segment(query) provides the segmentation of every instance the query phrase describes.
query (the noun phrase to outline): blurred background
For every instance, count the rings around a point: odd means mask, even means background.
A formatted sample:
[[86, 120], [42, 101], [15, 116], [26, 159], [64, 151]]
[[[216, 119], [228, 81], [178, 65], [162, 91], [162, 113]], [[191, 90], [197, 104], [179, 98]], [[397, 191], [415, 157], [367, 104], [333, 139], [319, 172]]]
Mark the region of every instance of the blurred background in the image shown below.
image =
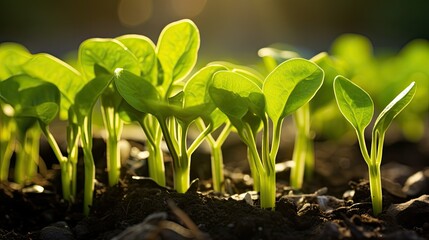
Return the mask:
[[429, 24], [429, 1], [421, 0], [406, 1], [394, 0], [373, 1], [367, 0], [331, 0], [317, 1], [303, 0], [299, 1], [289, 0], [135, 0], [77, 0], [73, 1], [43, 0], [38, 1], [18, 0], [1, 0], [0, 5], [0, 42], [12, 41], [25, 45], [32, 53], [47, 52], [58, 57], [63, 57], [70, 52], [77, 50], [83, 40], [94, 37], [115, 37], [129, 32], [148, 36], [156, 43], [157, 37], [164, 26], [173, 21], [183, 18], [190, 18], [196, 23], [200, 30], [202, 40], [200, 52], [200, 60], [206, 61], [236, 59], [250, 63], [258, 61], [257, 50], [273, 43], [286, 43], [298, 48], [309, 57], [321, 51], [328, 51], [333, 40], [343, 33], [357, 33], [368, 37], [374, 45], [376, 51], [389, 50], [394, 51], [398, 50], [411, 40], [418, 38], [429, 39]]

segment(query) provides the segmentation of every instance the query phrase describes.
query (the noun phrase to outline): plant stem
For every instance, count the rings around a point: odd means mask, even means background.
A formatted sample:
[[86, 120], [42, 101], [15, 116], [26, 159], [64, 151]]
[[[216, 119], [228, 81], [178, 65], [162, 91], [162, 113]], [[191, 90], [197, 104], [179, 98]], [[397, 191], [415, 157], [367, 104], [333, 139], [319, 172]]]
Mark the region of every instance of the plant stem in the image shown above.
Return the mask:
[[221, 145], [215, 143], [214, 145], [210, 144], [211, 148], [211, 162], [212, 174], [213, 190], [216, 192], [224, 192], [224, 188], [223, 184], [224, 180], [223, 165], [223, 157]]
[[275, 205], [276, 189], [276, 181], [275, 172], [269, 171], [267, 171], [260, 174], [260, 182], [261, 186], [260, 191], [260, 196], [261, 208], [274, 210]]
[[147, 140], [147, 149], [149, 152], [148, 162], [149, 170], [149, 176], [157, 183], [162, 186], [166, 186], [165, 173], [164, 160], [162, 148], [161, 143], [162, 145], [162, 133], [160, 130], [160, 126], [156, 118], [151, 115], [147, 115], [143, 120], [144, 121], [139, 121], [139, 123], [145, 133]]
[[374, 215], [377, 215], [381, 213], [382, 209], [382, 188], [381, 181], [380, 166], [378, 165], [368, 165], [369, 176], [370, 188], [371, 197]]
[[306, 113], [305, 109], [299, 108], [294, 114], [294, 120], [297, 130], [295, 138], [295, 144], [293, 154], [294, 167], [291, 169], [291, 173], [290, 178], [291, 186], [296, 189], [301, 189], [302, 187], [304, 177], [305, 167], [307, 148], [307, 143], [306, 122]]
[[181, 193], [185, 193], [188, 190], [190, 182], [190, 168], [188, 167], [179, 167], [181, 168], [176, 168], [175, 167], [173, 176], [174, 180], [174, 188], [177, 192]]
[[70, 183], [71, 181], [69, 173], [68, 159], [62, 155], [61, 151], [51, 132], [49, 131], [48, 127], [41, 124], [41, 128], [49, 144], [60, 164], [61, 172], [62, 189], [63, 193], [63, 198], [68, 201], [73, 201], [72, 196]]
[[84, 202], [83, 211], [86, 216], [89, 214], [90, 208], [92, 204], [94, 187], [95, 171], [95, 166], [93, 157], [92, 152], [92, 134], [91, 117], [87, 115], [83, 120], [80, 126], [81, 130], [80, 129], [81, 135], [81, 141], [84, 154], [84, 169], [85, 173], [84, 188]]
[[5, 116], [0, 109], [0, 182], [8, 180], [9, 172], [10, 160], [13, 153], [13, 146], [15, 143], [14, 135], [16, 130], [15, 126], [15, 122], [11, 119]]
[[30, 128], [26, 133], [25, 137], [24, 150], [25, 151], [28, 158], [28, 163], [27, 161], [25, 172], [26, 170], [25, 176], [29, 179], [33, 177], [37, 174], [37, 170], [39, 163], [39, 157], [40, 137], [41, 133], [38, 125], [34, 125], [36, 126]]
[[14, 181], [19, 184], [23, 184], [25, 180], [25, 161], [27, 157], [24, 149], [24, 145], [22, 141], [23, 139], [19, 140], [18, 140], [15, 146], [16, 158], [14, 170]]
[[119, 142], [123, 127], [123, 123], [119, 115], [114, 106], [113, 97], [114, 96], [108, 95], [102, 97], [102, 107], [101, 107], [103, 119], [107, 132], [107, 139], [106, 144], [107, 154], [107, 167], [109, 183], [109, 186], [114, 186], [119, 182], [120, 174], [121, 161], [120, 156]]

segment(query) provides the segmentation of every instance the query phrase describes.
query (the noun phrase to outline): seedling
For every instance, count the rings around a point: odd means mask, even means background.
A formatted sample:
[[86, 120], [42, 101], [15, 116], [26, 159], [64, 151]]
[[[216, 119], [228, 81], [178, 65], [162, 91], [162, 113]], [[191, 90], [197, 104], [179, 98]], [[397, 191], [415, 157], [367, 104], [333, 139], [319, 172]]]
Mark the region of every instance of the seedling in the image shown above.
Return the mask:
[[[127, 69], [136, 74], [140, 72], [139, 63], [133, 54], [119, 41], [115, 39], [104, 39], [97, 38], [84, 41], [79, 48], [79, 61], [84, 78], [89, 81], [100, 75], [107, 75], [113, 77], [114, 70], [119, 67]], [[101, 111], [107, 135], [106, 145], [107, 147], [107, 168], [109, 180], [109, 185], [112, 186], [118, 183], [120, 175], [120, 162], [119, 147], [118, 143], [120, 139], [123, 127], [123, 123], [119, 114], [119, 107], [122, 101], [122, 97], [117, 92], [113, 84], [106, 88], [99, 88], [104, 92], [96, 94], [101, 94]], [[96, 64], [101, 71], [93, 71]]]
[[[8, 181], [10, 159], [14, 150], [15, 138], [19, 131], [20, 135], [25, 137], [24, 129], [17, 129], [16, 119], [12, 118], [13, 112], [13, 108], [1, 101], [0, 102], [1, 111], [0, 109], [0, 181]], [[13, 43], [4, 43], [0, 45], [0, 81], [5, 80], [14, 75], [22, 73], [21, 65], [29, 59], [31, 55], [26, 48], [21, 45]], [[22, 150], [16, 149], [18, 157], [22, 151], [22, 153], [17, 162], [23, 166], [30, 164], [20, 163], [27, 158]], [[18, 176], [17, 182], [22, 182], [25, 175], [24, 170], [16, 170], [15, 176]], [[34, 149], [36, 147], [30, 147]]]
[[[223, 126], [223, 127], [216, 139], [211, 133], [207, 135], [206, 140], [211, 150], [211, 165], [213, 186], [213, 190], [217, 192], [223, 192], [224, 188], [223, 159], [222, 146], [229, 135], [234, 129], [227, 116], [218, 109], [215, 109], [210, 115], [210, 121], [213, 125], [213, 131]], [[209, 65], [219, 65], [226, 68], [222, 70], [229, 70], [243, 75], [251, 79], [260, 86], [262, 86], [262, 76], [252, 68], [221, 61], [209, 63]], [[250, 160], [252, 156], [249, 149], [248, 152], [248, 157], [252, 178], [254, 179], [254, 183], [253, 187], [255, 191], [259, 191], [259, 177], [256, 168], [253, 163], [255, 161]], [[197, 122], [199, 126], [200, 130], [205, 129], [206, 124], [202, 120]], [[209, 83], [203, 83], [209, 85], [211, 82], [211, 78]]]
[[379, 115], [375, 121], [372, 131], [371, 151], [369, 155], [366, 145], [364, 133], [365, 129], [370, 123], [373, 117], [374, 105], [372, 100], [368, 93], [346, 78], [342, 76], [337, 76], [334, 81], [334, 90], [336, 101], [341, 112], [346, 119], [355, 129], [362, 155], [368, 167], [370, 185], [370, 189], [374, 215], [378, 215], [382, 210], [382, 192], [380, 168], [382, 157], [385, 133], [393, 120], [412, 100], [416, 91], [414, 81], [390, 102]]
[[[293, 117], [296, 131], [293, 154], [292, 157], [294, 164], [291, 170], [290, 179], [290, 185], [296, 189], [301, 189], [304, 178], [304, 174], [309, 178], [311, 178], [314, 167], [314, 155], [313, 142], [310, 129], [310, 104], [308, 103], [299, 108], [293, 113]], [[263, 59], [266, 69], [270, 72], [281, 63], [291, 58], [298, 56], [298, 54], [294, 52], [272, 48], [263, 48], [258, 51], [258, 55]]]
[[[0, 83], [0, 98], [14, 109], [10, 112], [17, 122], [17, 127], [21, 130], [19, 134], [25, 133], [23, 135], [19, 135], [18, 139], [26, 138], [24, 140], [20, 140], [21, 144], [26, 140], [28, 141], [31, 139], [38, 142], [40, 136], [40, 132], [34, 140], [33, 136], [29, 136], [26, 134], [31, 134], [32, 128], [37, 127], [38, 122], [43, 130], [56, 116], [59, 110], [60, 93], [59, 92], [55, 85], [30, 76], [25, 74], [19, 74], [11, 77]], [[18, 159], [22, 161], [16, 166], [18, 171], [25, 171], [25, 166], [20, 165], [29, 160], [27, 159]], [[30, 149], [21, 149], [27, 158], [32, 154], [31, 146]], [[28, 147], [29, 145], [25, 143], [19, 146]]]
[[59, 112], [59, 119], [66, 120], [68, 124], [66, 129], [67, 143], [67, 158], [63, 155], [56, 140], [49, 130], [48, 125], [42, 125], [42, 131], [56, 156], [60, 164], [61, 169], [62, 187], [63, 195], [64, 199], [70, 202], [74, 202], [76, 195], [77, 170], [79, 130], [76, 121], [74, 105], [76, 95], [83, 87], [85, 83], [78, 71], [59, 59], [47, 54], [42, 53], [35, 55], [22, 66], [23, 71], [31, 77], [43, 80], [55, 84], [61, 94], [61, 98]]
[[[261, 208], [274, 208], [276, 188], [275, 181], [275, 161], [279, 147], [283, 119], [308, 102], [315, 94], [322, 84], [324, 75], [322, 70], [312, 62], [302, 59], [292, 59], [281, 64], [270, 73], [262, 84], [247, 77], [242, 74], [231, 71], [220, 71], [214, 75], [214, 79], [209, 91], [211, 97], [216, 106], [228, 117], [232, 125], [236, 128], [241, 139], [248, 146], [252, 162], [259, 175], [261, 204]], [[259, 155], [256, 143], [256, 134], [262, 125], [262, 147]], [[270, 118], [272, 123], [272, 134], [270, 134]], [[270, 135], [272, 137], [270, 145]]]

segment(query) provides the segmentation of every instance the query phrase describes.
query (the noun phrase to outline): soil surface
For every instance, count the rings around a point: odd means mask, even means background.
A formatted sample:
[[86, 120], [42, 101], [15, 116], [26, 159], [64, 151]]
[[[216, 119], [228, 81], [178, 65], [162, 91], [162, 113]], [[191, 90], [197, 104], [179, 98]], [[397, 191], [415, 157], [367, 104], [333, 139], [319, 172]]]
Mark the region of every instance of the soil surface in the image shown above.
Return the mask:
[[[343, 147], [339, 148], [328, 142], [316, 142], [315, 147], [317, 159], [313, 180], [307, 181], [302, 191], [294, 191], [288, 187], [288, 169], [277, 174], [277, 201], [275, 210], [259, 208], [258, 194], [252, 191], [246, 160], [225, 159], [227, 193], [223, 194], [215, 193], [211, 190], [209, 157], [206, 153], [196, 154], [192, 170], [192, 177], [202, 179], [193, 183], [187, 193], [180, 194], [169, 188], [161, 187], [148, 178], [143, 177], [146, 173], [145, 167], [124, 168], [123, 177], [119, 185], [112, 187], [105, 187], [106, 175], [103, 164], [104, 155], [97, 156], [97, 181], [94, 203], [89, 216], [85, 218], [81, 213], [81, 202], [70, 205], [61, 199], [59, 171], [54, 163], [47, 165], [51, 170], [35, 178], [23, 188], [11, 183], [1, 183], [0, 188], [0, 239], [185, 239], [429, 239], [429, 195], [429, 185], [423, 185], [414, 196], [404, 190], [405, 183], [411, 175], [429, 166], [429, 154], [421, 150], [419, 145], [401, 142], [386, 146], [382, 169], [382, 175], [387, 178], [383, 180], [383, 213], [373, 217], [365, 163], [360, 159], [358, 146]], [[100, 140], [95, 140], [94, 147], [103, 148], [105, 144]], [[242, 150], [242, 146], [230, 144], [230, 151]], [[139, 142], [131, 142], [131, 146], [142, 147]], [[167, 161], [167, 173], [172, 173]], [[280, 155], [280, 159], [289, 157]], [[224, 156], [228, 156], [228, 148]]]

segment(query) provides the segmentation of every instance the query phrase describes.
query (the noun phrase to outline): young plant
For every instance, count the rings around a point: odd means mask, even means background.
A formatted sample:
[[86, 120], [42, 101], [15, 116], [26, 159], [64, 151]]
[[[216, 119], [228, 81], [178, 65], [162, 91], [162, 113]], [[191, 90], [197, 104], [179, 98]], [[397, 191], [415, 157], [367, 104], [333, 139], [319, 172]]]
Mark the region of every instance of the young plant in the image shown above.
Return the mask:
[[[296, 189], [301, 189], [304, 178], [304, 173], [306, 173], [306, 177], [310, 178], [314, 168], [314, 155], [313, 142], [310, 129], [311, 122], [310, 121], [310, 104], [308, 103], [299, 108], [293, 113], [293, 117], [296, 129], [295, 142], [292, 158], [294, 165], [291, 170], [290, 179], [290, 185]], [[266, 69], [270, 72], [281, 63], [289, 59], [298, 55], [297, 53], [273, 48], [263, 48], [258, 51], [258, 55], [263, 59]]]
[[[214, 75], [213, 82], [209, 89], [210, 96], [215, 104], [229, 119], [232, 125], [236, 128], [241, 139], [248, 146], [251, 157], [252, 163], [259, 175], [261, 208], [274, 208], [276, 188], [275, 175], [275, 161], [279, 147], [283, 119], [308, 102], [315, 94], [322, 84], [324, 75], [322, 70], [312, 62], [302, 59], [292, 59], [281, 64], [268, 75], [261, 88], [259, 83], [239, 73], [231, 71], [220, 71]], [[262, 146], [259, 154], [256, 142], [256, 135], [262, 125]], [[271, 119], [272, 129], [270, 125], [269, 119]]]
[[23, 71], [30, 76], [36, 78], [55, 84], [61, 94], [59, 117], [62, 120], [67, 120], [68, 123], [66, 131], [67, 141], [67, 158], [63, 155], [54, 137], [49, 130], [48, 125], [42, 126], [42, 131], [46, 137], [60, 164], [62, 183], [63, 198], [70, 202], [74, 202], [76, 195], [76, 176], [78, 156], [78, 146], [79, 132], [78, 127], [75, 121], [75, 109], [72, 107], [75, 102], [75, 96], [82, 88], [85, 83], [78, 71], [62, 61], [48, 54], [41, 53], [35, 55], [22, 66]]
[[[104, 39], [96, 38], [84, 41], [79, 48], [79, 61], [84, 78], [89, 81], [101, 75], [109, 75], [113, 77], [115, 68], [124, 68], [136, 74], [140, 73], [140, 67], [136, 57], [119, 41], [115, 39]], [[122, 97], [117, 92], [114, 85], [110, 84], [107, 88], [99, 88], [104, 91], [101, 93], [101, 110], [105, 127], [107, 131], [107, 138], [106, 142], [107, 150], [107, 168], [109, 185], [112, 186], [118, 183], [120, 175], [120, 169], [121, 165], [119, 147], [118, 143], [120, 139], [123, 127], [123, 123], [120, 118], [119, 107], [122, 101]], [[96, 64], [101, 71], [93, 71]]]
[[370, 185], [370, 189], [374, 215], [378, 215], [382, 210], [382, 192], [380, 168], [382, 157], [385, 133], [393, 120], [412, 100], [416, 92], [415, 83], [413, 82], [407, 87], [389, 103], [379, 115], [375, 121], [372, 133], [371, 149], [369, 154], [366, 146], [364, 133], [365, 129], [370, 123], [373, 117], [374, 105], [372, 100], [368, 93], [346, 78], [342, 76], [337, 76], [334, 81], [334, 91], [336, 100], [340, 111], [346, 119], [355, 129], [362, 155], [368, 167]]
[[[211, 127], [206, 128], [188, 148], [187, 141], [187, 132], [190, 124], [199, 117], [205, 115], [210, 108], [202, 106], [193, 100], [189, 100], [194, 95], [204, 100], [210, 98], [204, 97], [205, 91], [194, 93], [185, 90], [180, 94], [180, 82], [189, 74], [196, 62], [200, 41], [198, 29], [192, 21], [188, 20], [181, 20], [167, 25], [162, 31], [158, 40], [155, 51], [158, 62], [158, 78], [138, 76], [124, 69], [117, 69], [115, 80], [116, 87], [122, 96], [131, 107], [136, 111], [135, 115], [150, 114], [152, 119], [148, 118], [150, 123], [155, 118], [158, 123], [173, 159], [174, 179], [174, 187], [179, 192], [184, 192], [188, 189], [189, 181], [190, 155], [203, 140], [206, 134], [210, 131]], [[195, 74], [191, 79], [210, 78], [215, 69], [210, 68]], [[158, 141], [154, 138], [155, 143]]]
[[[0, 82], [0, 98], [13, 108], [11, 112], [14, 118], [16, 119], [18, 128], [22, 128], [24, 130], [19, 133], [23, 133], [27, 134], [30, 129], [39, 123], [42, 129], [50, 123], [56, 116], [59, 110], [60, 93], [59, 92], [55, 85], [30, 76], [25, 74], [13, 76], [4, 81]], [[25, 156], [31, 155], [31, 149], [23, 149]], [[19, 170], [25, 171], [25, 166], [18, 166], [15, 167]], [[23, 161], [27, 161], [27, 159], [22, 159]], [[20, 138], [26, 136], [18, 136]], [[34, 140], [38, 142], [38, 138]], [[26, 147], [25, 143], [23, 146]], [[24, 164], [23, 162], [19, 164]]]
[[[155, 182], [162, 186], [166, 185], [164, 161], [164, 156], [162, 148], [162, 133], [159, 125], [155, 117], [152, 115], [133, 110], [131, 106], [122, 100], [119, 110], [121, 117], [124, 121], [131, 122], [137, 122], [142, 127], [147, 139], [147, 149], [149, 153], [148, 161], [149, 175]], [[126, 46], [131, 53], [133, 53], [140, 64], [140, 77], [156, 86], [158, 82], [158, 67], [157, 58], [155, 50], [155, 44], [147, 37], [139, 35], [125, 35], [117, 38], [116, 39]]]
[[[8, 105], [1, 101], [0, 102], [0, 177], [0, 181], [7, 181], [9, 176], [9, 171], [10, 159], [14, 151], [15, 137], [18, 130], [16, 124], [16, 120], [10, 115], [13, 115], [13, 109]], [[31, 56], [27, 49], [21, 45], [13, 43], [2, 43], [0, 46], [0, 81], [5, 80], [14, 75], [22, 73], [21, 65], [27, 61]], [[19, 152], [18, 148], [17, 152]]]
[[[211, 150], [211, 165], [213, 186], [213, 190], [217, 192], [223, 192], [224, 188], [223, 159], [222, 146], [230, 133], [234, 129], [231, 123], [225, 114], [223, 113], [217, 108], [210, 115], [210, 121], [213, 125], [213, 131], [219, 128], [223, 125], [223, 127], [216, 139], [211, 132], [207, 135], [206, 140]], [[251, 68], [221, 61], [209, 63], [209, 66], [216, 65], [224, 66], [225, 70], [229, 70], [243, 75], [251, 79], [261, 87], [263, 77], [258, 72]], [[253, 186], [255, 191], [259, 191], [259, 177], [256, 168], [251, 160], [251, 155], [248, 149], [248, 158], [252, 177], [255, 183]], [[204, 129], [207, 124], [201, 119], [196, 122], [200, 129], [200, 130]], [[210, 84], [210, 82], [201, 84]], [[194, 90], [198, 92], [198, 89]]]
[[118, 90], [123, 97], [135, 111], [153, 115], [157, 120], [161, 129], [164, 139], [169, 149], [173, 162], [174, 188], [179, 192], [184, 192], [189, 188], [190, 178], [190, 163], [191, 155], [213, 129], [212, 124], [209, 124], [194, 140], [189, 146], [188, 143], [188, 131], [191, 124], [200, 117], [210, 122], [209, 116], [214, 109], [207, 92], [207, 85], [200, 85], [211, 79], [214, 73], [224, 68], [220, 66], [208, 66], [195, 73], [186, 84], [183, 91], [171, 98], [166, 102], [162, 100], [161, 94], [158, 91], [152, 84], [137, 76], [125, 70], [118, 69], [115, 79], [115, 83]]

